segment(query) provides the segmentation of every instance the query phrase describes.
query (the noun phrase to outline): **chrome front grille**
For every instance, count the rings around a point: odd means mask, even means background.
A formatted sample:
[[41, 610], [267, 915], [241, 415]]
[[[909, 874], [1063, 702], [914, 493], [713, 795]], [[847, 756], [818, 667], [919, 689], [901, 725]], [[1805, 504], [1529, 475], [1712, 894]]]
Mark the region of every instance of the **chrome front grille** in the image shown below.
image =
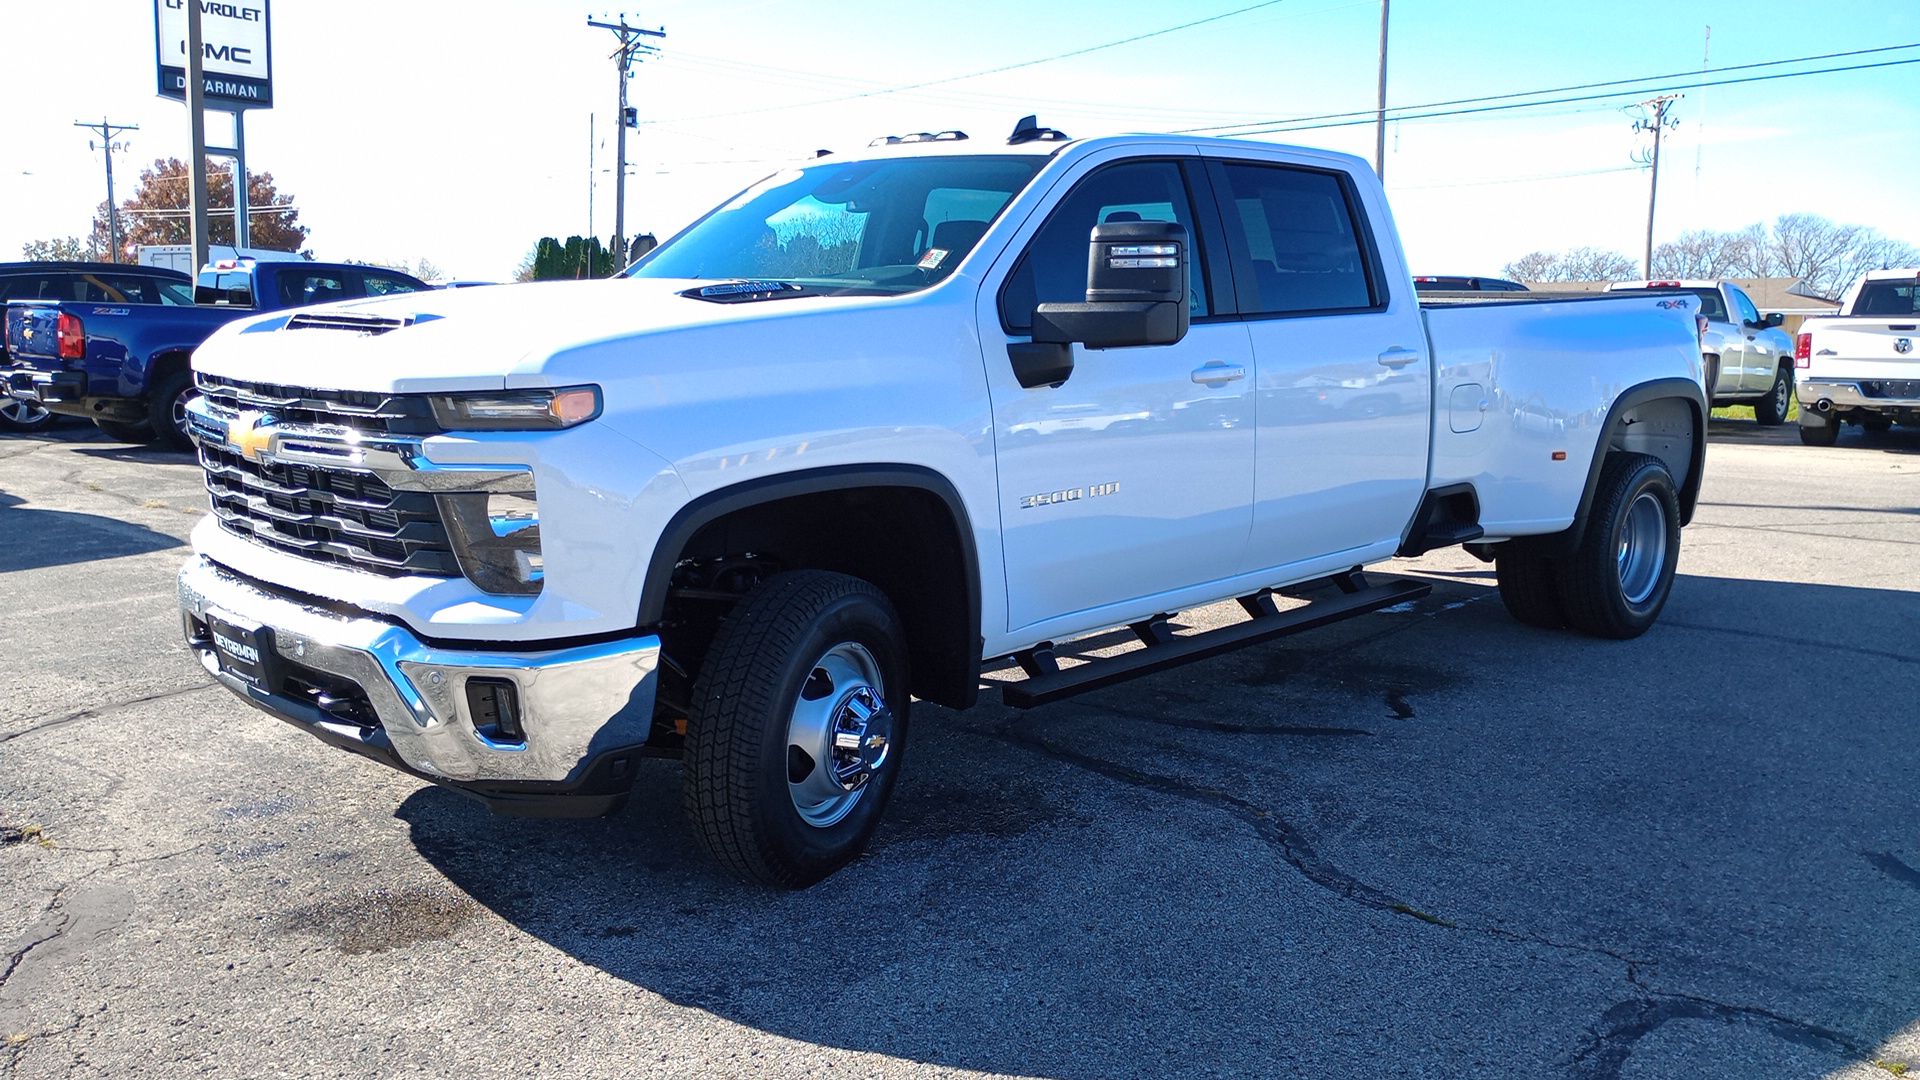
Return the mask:
[[290, 425], [349, 428], [358, 432], [392, 434], [430, 434], [442, 431], [425, 397], [417, 395], [392, 395], [355, 391], [326, 390], [286, 385], [239, 381], [199, 373], [196, 383], [201, 394], [214, 409], [234, 412], [251, 411], [271, 413], [278, 422]]
[[396, 490], [371, 473], [298, 464], [249, 461], [240, 453], [202, 441], [199, 452], [214, 515], [227, 531], [309, 557], [392, 575], [416, 573], [456, 577], [460, 572], [433, 493]]

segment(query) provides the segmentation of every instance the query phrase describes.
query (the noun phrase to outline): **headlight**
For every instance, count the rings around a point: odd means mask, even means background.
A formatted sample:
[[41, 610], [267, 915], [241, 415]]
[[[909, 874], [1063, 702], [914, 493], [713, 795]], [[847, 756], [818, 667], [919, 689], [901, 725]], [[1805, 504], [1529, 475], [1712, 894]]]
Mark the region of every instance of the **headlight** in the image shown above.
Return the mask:
[[432, 409], [440, 426], [448, 430], [529, 430], [567, 428], [597, 418], [602, 410], [601, 394], [597, 385], [565, 388], [474, 392], [431, 396]]
[[498, 594], [536, 594], [542, 589], [543, 571], [537, 501], [532, 493], [445, 493], [437, 496], [455, 553], [464, 575], [483, 591]]

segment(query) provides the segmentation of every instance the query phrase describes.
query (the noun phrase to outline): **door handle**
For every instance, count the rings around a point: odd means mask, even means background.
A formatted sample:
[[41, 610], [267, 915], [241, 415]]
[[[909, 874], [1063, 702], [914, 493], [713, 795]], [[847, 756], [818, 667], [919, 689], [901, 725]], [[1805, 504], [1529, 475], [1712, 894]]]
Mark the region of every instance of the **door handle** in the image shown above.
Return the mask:
[[1191, 381], [1197, 384], [1215, 387], [1244, 378], [1246, 373], [1244, 367], [1239, 365], [1228, 365], [1220, 361], [1211, 361], [1191, 373]]
[[1378, 361], [1381, 365], [1391, 368], [1398, 369], [1420, 359], [1420, 352], [1394, 346], [1378, 355]]

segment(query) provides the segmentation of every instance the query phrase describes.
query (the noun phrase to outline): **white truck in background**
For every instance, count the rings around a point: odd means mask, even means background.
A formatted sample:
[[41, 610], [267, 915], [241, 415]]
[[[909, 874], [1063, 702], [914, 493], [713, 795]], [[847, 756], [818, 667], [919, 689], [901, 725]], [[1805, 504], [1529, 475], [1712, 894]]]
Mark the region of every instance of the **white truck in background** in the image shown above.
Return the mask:
[[[970, 708], [988, 671], [1023, 669], [1028, 677], [987, 683], [1022, 708], [1424, 596], [1424, 581], [1367, 578], [1366, 565], [1455, 544], [1495, 563], [1505, 604], [1523, 622], [1619, 639], [1641, 634], [1660, 616], [1701, 480], [1707, 412], [1692, 298], [1642, 295], [1423, 305], [1414, 289], [1379, 181], [1364, 161], [1341, 153], [1236, 141], [1142, 134], [1075, 141], [1026, 119], [1005, 142], [924, 134], [796, 164], [736, 194], [613, 280], [531, 284], [352, 301], [234, 321], [199, 348], [190, 420], [211, 501], [178, 584], [184, 635], [208, 672], [238, 696], [328, 742], [520, 815], [593, 815], [621, 806], [644, 755], [681, 757], [686, 814], [709, 853], [735, 872], [782, 887], [807, 886], [856, 857], [874, 831], [900, 771], [913, 699]], [[1247, 620], [1202, 633], [1170, 630], [1170, 612], [1237, 599]], [[1125, 625], [1139, 649], [1075, 664], [1072, 640]]]
[[1846, 292], [1837, 315], [1810, 319], [1801, 325], [1795, 344], [1796, 391], [1802, 408], [1799, 419], [1801, 440], [1808, 445], [1833, 446], [1844, 423], [1855, 423], [1873, 435], [1887, 431], [1893, 424], [1920, 425], [1920, 287], [1920, 269], [1885, 269], [1869, 271]]

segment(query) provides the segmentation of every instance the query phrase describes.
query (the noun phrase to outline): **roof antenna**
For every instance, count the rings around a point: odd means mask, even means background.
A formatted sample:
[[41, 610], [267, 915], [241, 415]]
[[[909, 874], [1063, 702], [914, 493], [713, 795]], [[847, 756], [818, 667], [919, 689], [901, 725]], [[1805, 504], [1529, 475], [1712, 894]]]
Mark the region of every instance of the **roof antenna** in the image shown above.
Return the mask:
[[1017, 145], [1033, 141], [1068, 141], [1068, 136], [1059, 130], [1038, 126], [1037, 115], [1028, 115], [1018, 121], [1013, 132], [1007, 141], [1007, 145]]

